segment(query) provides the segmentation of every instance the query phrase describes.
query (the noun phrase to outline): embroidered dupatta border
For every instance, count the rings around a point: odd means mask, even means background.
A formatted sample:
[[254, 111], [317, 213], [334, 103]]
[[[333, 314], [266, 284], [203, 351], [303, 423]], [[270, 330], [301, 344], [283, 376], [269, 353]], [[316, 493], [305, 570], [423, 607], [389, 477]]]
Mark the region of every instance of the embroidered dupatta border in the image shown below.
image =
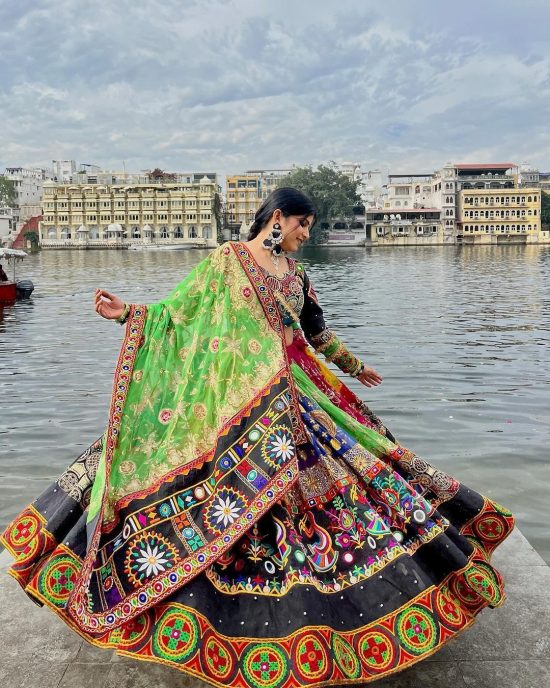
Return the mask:
[[307, 442], [308, 438], [302, 422], [299, 407], [298, 395], [290, 367], [284, 332], [284, 328], [276, 300], [270, 288], [260, 267], [249, 250], [240, 242], [235, 242], [231, 245], [251, 283], [263, 308], [267, 318], [274, 329], [281, 338], [286, 370], [291, 397], [291, 420], [293, 426], [295, 445]]
[[[102, 523], [108, 491], [110, 469], [136, 355], [141, 343], [146, 318], [147, 306], [132, 304], [115, 373], [105, 451], [105, 484], [100, 511], [97, 516], [91, 537], [78, 579], [67, 601], [67, 612], [80, 629], [94, 633], [100, 633], [117, 628], [170, 595], [209, 566], [235, 543], [275, 502], [279, 501], [298, 478], [297, 453], [282, 470], [274, 475], [262, 490], [251, 499], [248, 507], [232, 524], [232, 538], [220, 535], [204, 546], [207, 553], [196, 554], [193, 562], [182, 560], [178, 566], [152, 579], [145, 585], [131, 592], [108, 611], [89, 613], [87, 591], [89, 587], [102, 533]], [[268, 288], [263, 279], [251, 279], [249, 274], [260, 273], [257, 265], [247, 250], [243, 248], [242, 257], [237, 254], [241, 267], [245, 268], [242, 258], [248, 258], [245, 271], [254, 288], [258, 299], [271, 326], [280, 338], [285, 360], [285, 371], [291, 398], [289, 409], [290, 422], [300, 440], [305, 441], [305, 431], [301, 425], [296, 390], [294, 386], [284, 340], [284, 331], [278, 310]]]

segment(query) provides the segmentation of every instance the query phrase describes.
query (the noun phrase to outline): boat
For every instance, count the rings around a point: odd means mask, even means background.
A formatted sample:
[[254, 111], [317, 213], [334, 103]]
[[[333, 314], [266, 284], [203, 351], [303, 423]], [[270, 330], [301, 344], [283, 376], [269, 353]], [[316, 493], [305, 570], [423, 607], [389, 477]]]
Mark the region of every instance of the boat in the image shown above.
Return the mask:
[[27, 257], [27, 253], [21, 250], [4, 248], [0, 248], [0, 263], [6, 260], [9, 268], [13, 263], [13, 280], [4, 281], [0, 281], [0, 307], [13, 305], [17, 299], [24, 299], [29, 298], [34, 289], [34, 285], [31, 280], [26, 280], [16, 281], [16, 263]]
[[153, 243], [145, 244], [132, 244], [128, 245], [128, 250], [143, 250], [147, 251], [156, 250], [154, 251], [163, 250], [186, 250], [194, 248], [202, 248], [206, 247], [206, 243], [200, 243], [198, 240], [197, 242], [182, 244], [157, 244]]

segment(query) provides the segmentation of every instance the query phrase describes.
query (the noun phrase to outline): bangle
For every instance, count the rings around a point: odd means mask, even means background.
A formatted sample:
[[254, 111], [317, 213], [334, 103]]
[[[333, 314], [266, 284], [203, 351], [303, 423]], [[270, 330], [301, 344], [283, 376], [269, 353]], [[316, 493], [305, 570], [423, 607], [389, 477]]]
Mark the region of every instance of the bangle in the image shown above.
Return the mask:
[[355, 378], [359, 377], [363, 372], [365, 369], [365, 364], [362, 362], [360, 362], [360, 368], [356, 371], [358, 372], [351, 372], [350, 375]]
[[310, 342], [318, 353], [322, 353], [325, 357], [327, 361], [332, 362], [345, 373], [353, 377], [357, 377], [364, 369], [364, 364], [353, 353], [349, 351], [344, 343], [338, 338], [334, 332], [327, 328], [320, 333], [311, 337]]
[[126, 303], [124, 305], [124, 309], [122, 313], [116, 320], [121, 325], [125, 323], [128, 317], [130, 310], [130, 305]]

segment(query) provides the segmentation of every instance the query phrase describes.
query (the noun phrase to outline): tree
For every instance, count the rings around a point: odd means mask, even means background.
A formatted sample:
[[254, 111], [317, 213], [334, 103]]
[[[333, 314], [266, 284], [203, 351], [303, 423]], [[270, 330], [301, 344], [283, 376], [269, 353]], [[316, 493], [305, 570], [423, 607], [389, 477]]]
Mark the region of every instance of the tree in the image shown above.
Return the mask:
[[278, 187], [290, 186], [298, 189], [310, 197], [318, 212], [310, 243], [315, 244], [326, 243], [330, 222], [336, 218], [347, 219], [351, 220], [354, 216], [353, 209], [362, 203], [358, 191], [359, 182], [350, 180], [348, 176], [338, 171], [335, 164], [333, 160], [327, 165], [319, 165], [315, 171], [309, 166], [295, 169], [280, 181]]
[[12, 208], [16, 205], [17, 197], [15, 186], [13, 181], [6, 178], [0, 175], [0, 207], [12, 207]]
[[39, 241], [39, 237], [36, 231], [30, 231], [26, 231], [24, 235], [24, 237], [28, 243], [29, 241], [31, 245], [31, 248], [34, 252], [38, 247]]
[[542, 190], [541, 195], [541, 221], [542, 225], [550, 226], [550, 194]]

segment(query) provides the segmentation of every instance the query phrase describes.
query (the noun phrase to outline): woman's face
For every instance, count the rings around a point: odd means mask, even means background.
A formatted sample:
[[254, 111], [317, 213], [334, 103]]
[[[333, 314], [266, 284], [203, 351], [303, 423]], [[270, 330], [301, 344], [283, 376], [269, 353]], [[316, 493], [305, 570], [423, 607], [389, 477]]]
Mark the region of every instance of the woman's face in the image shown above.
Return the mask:
[[283, 237], [281, 244], [282, 250], [286, 252], [296, 252], [309, 237], [309, 231], [314, 219], [314, 215], [289, 216], [285, 217], [281, 214], [278, 220], [281, 226]]

